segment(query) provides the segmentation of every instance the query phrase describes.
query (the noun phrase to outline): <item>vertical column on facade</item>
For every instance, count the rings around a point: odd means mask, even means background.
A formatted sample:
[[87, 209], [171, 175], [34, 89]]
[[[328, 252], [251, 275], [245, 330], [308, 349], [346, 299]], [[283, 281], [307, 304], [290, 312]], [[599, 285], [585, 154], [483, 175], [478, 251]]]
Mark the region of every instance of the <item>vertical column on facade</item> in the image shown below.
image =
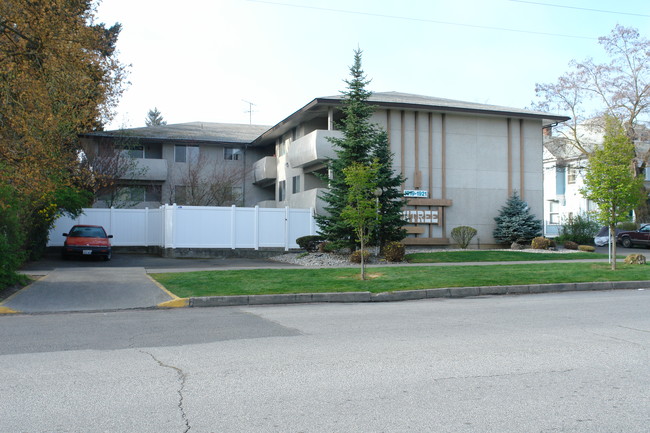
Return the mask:
[[520, 184], [520, 198], [524, 199], [525, 190], [524, 189], [525, 185], [524, 178], [524, 123], [523, 119], [519, 119], [519, 146]]
[[507, 181], [508, 197], [512, 196], [513, 190], [512, 191], [513, 183], [513, 168], [512, 145], [512, 125], [511, 118], [507, 118], [507, 174]]
[[[405, 111], [403, 110], [401, 111], [400, 124], [400, 170], [403, 175], [405, 174], [405, 116]], [[404, 181], [402, 184], [402, 190], [405, 188]]]
[[421, 184], [421, 173], [419, 169], [419, 112], [415, 110], [414, 115], [414, 162], [413, 185], [414, 189], [420, 189], [422, 185]]
[[[446, 114], [442, 112], [441, 117], [441, 198], [446, 199], [446, 148], [447, 143], [446, 122]], [[441, 223], [441, 234], [443, 238], [446, 238], [446, 220], [445, 209], [447, 208], [440, 206], [439, 211], [440, 215], [439, 216]]]
[[433, 190], [433, 113], [428, 113], [428, 188], [430, 195]]
[[335, 129], [334, 124], [334, 108], [332, 107], [328, 107], [328, 125], [327, 127], [329, 131], [331, 131]]

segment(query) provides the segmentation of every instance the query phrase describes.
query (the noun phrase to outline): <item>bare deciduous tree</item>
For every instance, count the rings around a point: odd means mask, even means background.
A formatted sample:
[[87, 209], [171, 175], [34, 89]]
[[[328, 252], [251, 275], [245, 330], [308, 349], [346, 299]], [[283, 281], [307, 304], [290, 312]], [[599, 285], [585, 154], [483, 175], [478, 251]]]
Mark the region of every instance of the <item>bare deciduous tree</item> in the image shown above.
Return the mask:
[[[650, 131], [647, 126], [650, 112], [650, 40], [640, 35], [636, 29], [617, 25], [610, 34], [599, 38], [599, 44], [603, 47], [609, 59], [607, 63], [597, 63], [591, 58], [581, 61], [573, 60], [570, 64], [570, 70], [558, 79], [557, 83], [544, 83], [536, 85], [536, 93], [538, 100], [533, 106], [541, 110], [567, 113], [572, 118], [557, 129], [560, 138], [555, 140], [555, 146], [565, 147], [564, 153], [572, 153], [589, 157], [602, 140], [593, 140], [594, 135], [602, 137], [605, 130], [604, 116], [609, 115], [618, 119], [629, 139], [637, 144], [634, 159], [638, 177], [642, 175], [650, 156], [646, 142], [650, 139]], [[650, 218], [647, 204], [642, 204], [636, 211], [638, 221], [644, 221]]]
[[239, 161], [213, 161], [203, 153], [199, 153], [198, 157], [189, 158], [181, 169], [170, 170], [168, 182], [170, 186], [168, 202], [193, 206], [221, 206], [242, 205], [243, 197], [242, 189], [247, 171]]
[[96, 201], [104, 201], [108, 207], [129, 207], [137, 203], [137, 200], [132, 200], [127, 192], [130, 187], [125, 181], [139, 178], [146, 174], [146, 168], [139, 165], [136, 158], [132, 153], [141, 149], [137, 141], [125, 136], [119, 136], [116, 140], [101, 142], [85, 146], [81, 158], [82, 165], [87, 176], [85, 183], [92, 189]]

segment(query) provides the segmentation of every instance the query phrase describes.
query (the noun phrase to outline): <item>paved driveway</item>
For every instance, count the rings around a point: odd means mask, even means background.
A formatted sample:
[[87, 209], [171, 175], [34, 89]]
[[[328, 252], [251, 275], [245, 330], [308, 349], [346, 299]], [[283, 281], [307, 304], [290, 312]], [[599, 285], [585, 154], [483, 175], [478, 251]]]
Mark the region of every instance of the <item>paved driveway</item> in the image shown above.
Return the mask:
[[118, 268], [102, 267], [77, 267], [64, 269], [54, 269], [45, 276], [6, 300], [1, 306], [20, 312], [33, 313], [39, 312], [94, 311], [150, 307], [172, 299], [172, 297], [160, 288], [147, 276], [144, 267], [122, 267]]

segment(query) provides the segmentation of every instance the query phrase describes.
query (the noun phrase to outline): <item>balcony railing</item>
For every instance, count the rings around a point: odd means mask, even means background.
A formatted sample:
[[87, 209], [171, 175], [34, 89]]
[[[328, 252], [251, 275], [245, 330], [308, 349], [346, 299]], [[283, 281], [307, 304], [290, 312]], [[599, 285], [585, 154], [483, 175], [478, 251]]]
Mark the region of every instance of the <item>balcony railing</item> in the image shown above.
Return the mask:
[[268, 185], [274, 182], [277, 177], [277, 157], [267, 156], [255, 162], [253, 166], [253, 183], [257, 185], [263, 186]]
[[323, 162], [336, 157], [332, 144], [327, 139], [327, 137], [334, 137], [341, 138], [343, 134], [339, 131], [323, 130], [316, 130], [292, 142], [289, 148], [288, 157], [289, 163], [293, 168], [306, 167]]
[[163, 159], [143, 159], [139, 158], [134, 160], [136, 164], [132, 170], [130, 170], [121, 177], [124, 179], [150, 181], [166, 181], [168, 176], [168, 167], [167, 160]]
[[308, 190], [298, 193], [289, 195], [288, 200], [288, 206], [292, 208], [314, 208], [318, 214], [324, 214], [324, 206], [325, 204], [323, 200], [319, 198], [319, 197], [324, 190], [327, 190], [324, 188], [316, 188]]

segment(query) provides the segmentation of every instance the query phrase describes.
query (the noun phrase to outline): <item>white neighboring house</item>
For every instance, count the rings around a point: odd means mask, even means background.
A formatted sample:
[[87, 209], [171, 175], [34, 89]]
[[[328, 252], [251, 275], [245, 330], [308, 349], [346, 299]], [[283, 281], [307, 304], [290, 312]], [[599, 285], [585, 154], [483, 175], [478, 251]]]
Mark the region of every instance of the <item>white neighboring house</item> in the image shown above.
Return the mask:
[[[570, 143], [566, 137], [550, 135], [550, 129], [544, 129], [543, 165], [544, 169], [544, 235], [548, 237], [554, 237], [558, 235], [563, 222], [574, 216], [586, 214], [597, 209], [597, 205], [584, 197], [580, 190], [584, 187], [584, 178], [588, 157]], [[581, 143], [586, 150], [590, 151], [602, 144], [604, 132], [595, 123], [578, 128], [578, 133]], [[650, 143], [645, 141], [636, 141], [637, 154], [647, 154], [650, 147]], [[645, 183], [646, 189], [650, 189], [650, 169], [645, 169]]]

